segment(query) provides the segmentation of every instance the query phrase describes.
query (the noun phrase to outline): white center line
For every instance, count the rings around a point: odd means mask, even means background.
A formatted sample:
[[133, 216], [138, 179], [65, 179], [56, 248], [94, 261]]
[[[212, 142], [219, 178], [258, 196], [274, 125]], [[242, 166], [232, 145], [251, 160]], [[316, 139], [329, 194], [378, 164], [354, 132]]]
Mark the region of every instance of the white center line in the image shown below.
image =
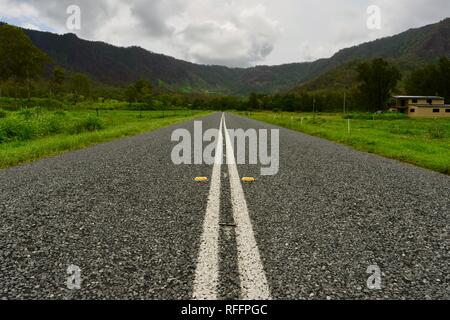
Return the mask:
[[246, 300], [267, 300], [271, 299], [271, 295], [266, 276], [261, 260], [247, 206], [236, 163], [231, 141], [226, 125], [225, 117], [223, 115], [223, 126], [225, 131], [226, 151], [226, 157], [228, 165], [230, 185], [234, 219], [236, 224], [236, 237], [238, 256], [238, 268], [240, 276], [241, 290], [241, 299]]
[[211, 185], [203, 228], [203, 232], [197, 264], [194, 283], [193, 298], [197, 300], [218, 300], [217, 291], [219, 280], [219, 254], [218, 250], [219, 236], [220, 200], [221, 178], [221, 167], [223, 160], [223, 141], [222, 124], [224, 120], [222, 115], [217, 142], [215, 160], [211, 180]]

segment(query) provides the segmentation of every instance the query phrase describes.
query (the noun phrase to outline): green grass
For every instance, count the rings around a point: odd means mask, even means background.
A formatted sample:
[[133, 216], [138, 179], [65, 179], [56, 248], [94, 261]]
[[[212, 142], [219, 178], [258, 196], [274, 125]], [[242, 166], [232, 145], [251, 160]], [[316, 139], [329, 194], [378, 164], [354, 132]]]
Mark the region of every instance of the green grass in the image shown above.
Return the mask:
[[56, 155], [65, 152], [82, 148], [123, 137], [135, 135], [154, 130], [180, 122], [206, 115], [206, 112], [172, 110], [168, 111], [142, 111], [142, 118], [139, 111], [100, 111], [99, 116], [93, 111], [44, 111], [40, 109], [27, 109], [14, 112], [0, 110], [0, 168], [6, 168], [45, 157]]
[[[406, 162], [446, 174], [450, 174], [450, 119], [410, 119], [403, 116], [390, 114], [373, 116], [374, 115], [354, 115], [350, 117], [334, 114], [322, 114], [318, 115], [294, 113], [246, 112], [239, 114], [255, 119], [302, 132], [351, 146], [358, 150], [376, 154]], [[352, 131], [348, 132], [348, 122], [347, 118], [351, 118], [349, 123]]]

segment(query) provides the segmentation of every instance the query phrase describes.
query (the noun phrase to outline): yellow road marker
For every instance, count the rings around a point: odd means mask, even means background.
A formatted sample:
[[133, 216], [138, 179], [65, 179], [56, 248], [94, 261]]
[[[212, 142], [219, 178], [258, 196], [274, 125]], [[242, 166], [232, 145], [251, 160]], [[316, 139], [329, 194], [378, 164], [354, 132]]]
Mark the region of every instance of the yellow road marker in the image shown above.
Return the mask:
[[193, 179], [195, 180], [193, 181], [200, 182], [206, 182], [210, 180], [206, 177], [197, 177]]
[[255, 182], [256, 180], [255, 178], [251, 177], [244, 177], [240, 180], [242, 180], [242, 182], [247, 183]]

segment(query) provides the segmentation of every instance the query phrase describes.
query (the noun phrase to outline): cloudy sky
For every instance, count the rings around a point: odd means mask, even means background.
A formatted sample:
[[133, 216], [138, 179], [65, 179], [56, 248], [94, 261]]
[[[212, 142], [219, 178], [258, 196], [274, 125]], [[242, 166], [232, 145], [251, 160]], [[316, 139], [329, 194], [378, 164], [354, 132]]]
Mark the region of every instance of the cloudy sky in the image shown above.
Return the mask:
[[[293, 62], [310, 61], [330, 56], [340, 49], [353, 45], [402, 32], [410, 28], [437, 22], [450, 16], [450, 0], [444, 0], [240, 0], [0, 0], [0, 20], [24, 27], [60, 33], [72, 32], [85, 39], [103, 41], [121, 46], [137, 45], [152, 51], [199, 63], [244, 67], [265, 64], [271, 65]], [[67, 29], [67, 7], [77, 5], [81, 10], [81, 30], [71, 30]], [[380, 29], [368, 28], [367, 21], [376, 21], [372, 11], [367, 9], [374, 5], [380, 8]]]

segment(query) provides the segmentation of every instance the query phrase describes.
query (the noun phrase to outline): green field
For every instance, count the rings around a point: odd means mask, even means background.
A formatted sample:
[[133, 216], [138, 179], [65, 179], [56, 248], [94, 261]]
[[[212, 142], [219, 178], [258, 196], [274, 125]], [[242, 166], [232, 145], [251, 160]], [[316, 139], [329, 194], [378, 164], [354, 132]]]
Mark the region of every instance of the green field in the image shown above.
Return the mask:
[[208, 113], [185, 110], [155, 111], [142, 111], [100, 110], [98, 114], [96, 110], [70, 111], [52, 111], [35, 108], [33, 109], [24, 109], [17, 111], [8, 111], [0, 110], [0, 168], [6, 168], [41, 158], [58, 154], [64, 152], [83, 148], [95, 144], [112, 140], [118, 138], [134, 135], [154, 130], [159, 128], [205, 115]]
[[351, 146], [358, 150], [376, 154], [406, 162], [446, 174], [450, 174], [450, 119], [410, 119], [398, 114], [373, 115], [369, 114], [358, 114], [346, 116], [335, 114], [317, 114], [254, 112], [242, 112], [240, 115], [302, 132]]

